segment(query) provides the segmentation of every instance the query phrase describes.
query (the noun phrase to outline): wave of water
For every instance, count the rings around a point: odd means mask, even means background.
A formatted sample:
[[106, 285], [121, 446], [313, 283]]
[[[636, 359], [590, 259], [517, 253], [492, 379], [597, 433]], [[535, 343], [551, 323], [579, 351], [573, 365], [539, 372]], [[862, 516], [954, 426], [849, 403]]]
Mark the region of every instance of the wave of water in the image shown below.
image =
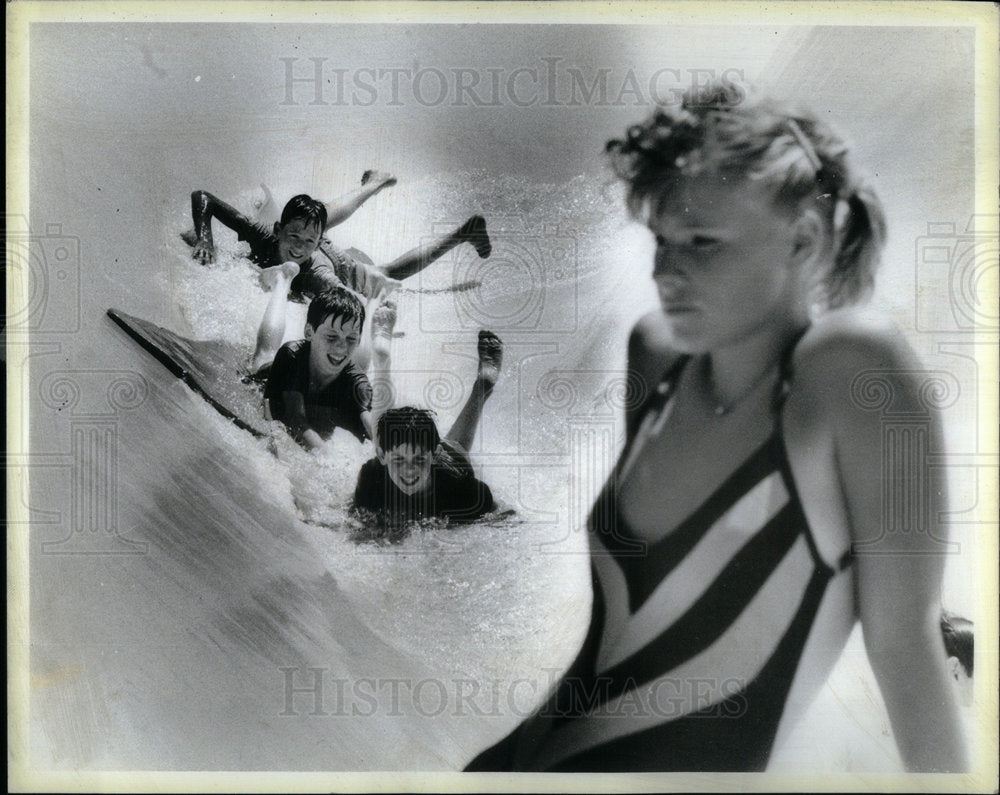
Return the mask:
[[[33, 563], [35, 582], [59, 582], [76, 598], [58, 601], [34, 634], [33, 668], [44, 682], [34, 693], [34, 757], [39, 764], [70, 768], [341, 769], [456, 769], [525, 716], [577, 650], [589, 610], [589, 575], [580, 512], [600, 485], [590, 467], [573, 468], [582, 443], [568, 431], [568, 419], [590, 417], [596, 404], [613, 430], [620, 407], [607, 400], [615, 356], [623, 352], [628, 290], [606, 265], [623, 252], [612, 233], [625, 228], [620, 209], [600, 185], [546, 186], [469, 174], [444, 178], [423, 213], [432, 220], [463, 186], [474, 185], [494, 236], [494, 254], [485, 264], [461, 249], [421, 274], [420, 288], [437, 289], [472, 271], [482, 284], [473, 294], [412, 292], [399, 295], [400, 332], [393, 353], [401, 400], [435, 408], [443, 430], [456, 416], [475, 373], [475, 330], [486, 322], [498, 327], [507, 343], [503, 377], [487, 406], [471, 458], [500, 500], [516, 510], [514, 518], [485, 520], [459, 528], [428, 521], [395, 546], [356, 544], [346, 512], [357, 471], [373, 449], [339, 434], [329, 455], [307, 454], [282, 433], [260, 440], [230, 424], [137, 347], [129, 363], [151, 386], [140, 409], [123, 414], [118, 429], [121, 533], [148, 546], [145, 554], [89, 560], [87, 568], [54, 556]], [[218, 262], [206, 268], [191, 261], [186, 245], [170, 230], [164, 233], [163, 268], [152, 284], [170, 307], [168, 327], [194, 339], [232, 339], [250, 349], [267, 297], [235, 242], [218, 233]], [[312, 714], [316, 695], [302, 691], [312, 675], [324, 677], [324, 715]], [[515, 207], [518, 222], [489, 215], [489, 206]], [[301, 327], [304, 308], [291, 306], [288, 337]], [[559, 381], [573, 390], [572, 405], [552, 386]], [[602, 467], [614, 452], [604, 444]]]

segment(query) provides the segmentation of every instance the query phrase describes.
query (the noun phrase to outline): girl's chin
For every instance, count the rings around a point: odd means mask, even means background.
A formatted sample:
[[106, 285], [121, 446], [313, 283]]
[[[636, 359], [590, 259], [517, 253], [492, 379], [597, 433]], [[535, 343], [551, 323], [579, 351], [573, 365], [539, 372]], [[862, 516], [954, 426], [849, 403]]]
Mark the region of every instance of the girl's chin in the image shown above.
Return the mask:
[[668, 333], [671, 349], [677, 353], [690, 354], [701, 354], [710, 349], [710, 339], [702, 329], [693, 327], [689, 324], [682, 322], [678, 322], [673, 318], [666, 316]]

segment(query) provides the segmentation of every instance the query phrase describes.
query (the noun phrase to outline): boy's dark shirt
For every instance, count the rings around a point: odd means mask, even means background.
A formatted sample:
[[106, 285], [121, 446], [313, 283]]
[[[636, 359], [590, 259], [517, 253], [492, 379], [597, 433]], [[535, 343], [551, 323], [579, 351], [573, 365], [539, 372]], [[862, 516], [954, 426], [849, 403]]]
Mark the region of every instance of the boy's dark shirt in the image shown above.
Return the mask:
[[432, 470], [431, 488], [419, 494], [407, 495], [395, 486], [388, 474], [387, 467], [375, 457], [365, 463], [360, 470], [354, 498], [354, 507], [397, 519], [414, 519], [422, 517], [439, 517], [465, 521], [471, 521], [495, 509], [496, 505], [489, 487], [473, 475], [472, 468], [465, 457], [456, 451], [445, 456], [448, 463], [435, 463]]
[[[348, 253], [337, 248], [325, 238], [321, 238], [318, 248], [328, 261], [318, 260], [314, 254], [308, 262], [302, 265], [299, 273], [290, 284], [290, 291], [294, 294], [311, 296], [328, 289], [353, 284], [352, 272], [356, 265]], [[250, 249], [250, 259], [262, 268], [275, 267], [282, 264], [278, 251], [278, 240], [272, 229], [263, 224], [241, 217], [233, 226], [239, 240], [248, 242]]]
[[368, 434], [361, 420], [361, 413], [371, 409], [372, 389], [368, 378], [353, 362], [349, 362], [337, 377], [317, 394], [309, 394], [309, 361], [310, 343], [307, 339], [285, 343], [278, 351], [267, 375], [264, 397], [269, 401], [272, 419], [283, 421], [298, 439], [306, 428], [296, 426], [294, 418], [288, 415], [283, 396], [284, 392], [300, 392], [304, 398], [308, 426], [326, 440], [336, 427], [344, 428], [363, 441]]

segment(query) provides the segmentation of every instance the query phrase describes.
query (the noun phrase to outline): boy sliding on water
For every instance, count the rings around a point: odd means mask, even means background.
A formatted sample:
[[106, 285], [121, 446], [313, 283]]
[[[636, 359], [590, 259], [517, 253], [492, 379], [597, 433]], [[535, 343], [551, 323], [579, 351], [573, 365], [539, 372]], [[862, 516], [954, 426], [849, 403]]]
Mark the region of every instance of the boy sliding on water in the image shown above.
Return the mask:
[[265, 408], [271, 419], [283, 422], [297, 441], [311, 449], [321, 448], [337, 426], [344, 428], [363, 441], [372, 435], [371, 411], [372, 388], [365, 374], [351, 359], [360, 341], [365, 317], [364, 307], [355, 295], [342, 286], [317, 294], [308, 308], [304, 339], [286, 343], [278, 351], [266, 375]]
[[[338, 249], [322, 236], [325, 230], [349, 217], [368, 198], [396, 181], [394, 177], [380, 172], [366, 171], [362, 188], [326, 205], [304, 194], [293, 197], [285, 206], [273, 232], [206, 192], [197, 191], [191, 195], [195, 231], [181, 236], [194, 247], [193, 256], [203, 262], [211, 262], [214, 255], [211, 233], [211, 218], [216, 217], [250, 244], [252, 260], [263, 268], [262, 279], [272, 292], [258, 331], [257, 344], [249, 372], [254, 373], [271, 361], [284, 337], [288, 295], [313, 295], [334, 287], [346, 286], [372, 301], [384, 292], [399, 286], [399, 281], [415, 274], [464, 241], [472, 244], [481, 258], [489, 257], [492, 249], [484, 218], [473, 216], [451, 233], [412, 250], [388, 265], [378, 268], [361, 261], [359, 252], [354, 254]], [[364, 370], [368, 357], [367, 346], [363, 345], [357, 361]], [[314, 256], [317, 248], [325, 255], [322, 259]]]
[[[479, 367], [472, 393], [448, 434], [441, 439], [431, 412], [413, 407], [389, 408], [377, 418], [376, 457], [364, 464], [359, 474], [353, 507], [393, 520], [408, 520], [431, 516], [470, 521], [496, 508], [490, 488], [475, 477], [466, 452], [471, 446], [483, 407], [499, 377], [503, 348], [501, 340], [492, 332], [480, 330], [478, 345]], [[376, 385], [380, 396], [393, 394], [388, 382], [390, 340], [395, 319], [395, 307], [387, 301], [373, 313], [374, 363]]]
[[[181, 237], [193, 247], [193, 257], [204, 264], [214, 261], [211, 221], [216, 218], [250, 244], [250, 259], [264, 269], [293, 262], [299, 266], [299, 273], [292, 282], [291, 289], [294, 294], [314, 294], [334, 286], [344, 285], [371, 299], [383, 289], [398, 286], [399, 281], [419, 272], [462, 242], [472, 243], [481, 259], [491, 254], [491, 245], [483, 216], [472, 216], [454, 230], [407, 252], [391, 262], [377, 268], [358, 251], [338, 249], [323, 236], [327, 230], [349, 218], [367, 199], [397, 182], [392, 175], [367, 170], [362, 179], [362, 187], [334, 201], [325, 204], [304, 194], [293, 197], [284, 207], [279, 221], [270, 230], [263, 224], [252, 221], [233, 207], [205, 191], [199, 190], [192, 193], [192, 213], [194, 229]], [[314, 256], [317, 249], [324, 255], [321, 259]]]

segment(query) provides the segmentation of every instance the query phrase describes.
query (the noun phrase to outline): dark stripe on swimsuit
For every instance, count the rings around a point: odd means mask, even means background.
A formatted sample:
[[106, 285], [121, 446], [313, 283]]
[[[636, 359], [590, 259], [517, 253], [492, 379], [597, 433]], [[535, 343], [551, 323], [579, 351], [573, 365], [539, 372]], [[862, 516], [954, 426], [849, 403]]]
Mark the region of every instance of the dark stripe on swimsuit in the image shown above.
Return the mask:
[[793, 679], [831, 575], [816, 568], [806, 587], [795, 616], [763, 668], [750, 683], [731, 696], [713, 705], [652, 728], [638, 731], [572, 755], [551, 767], [551, 771], [601, 772], [630, 771], [760, 771], [766, 768]]
[[607, 700], [614, 698], [632, 687], [646, 683], [686, 662], [708, 648], [730, 627], [772, 575], [802, 531], [794, 510], [788, 504], [745, 544], [688, 610], [666, 629], [638, 651], [598, 676], [609, 681]]
[[[781, 435], [780, 406], [788, 391], [792, 344], [782, 358], [782, 373], [775, 395], [776, 426], [773, 435], [729, 476], [699, 507], [661, 541], [650, 545], [635, 538], [616, 511], [614, 497], [623, 467], [636, 443], [644, 441], [639, 429], [653, 412], [665, 410], [686, 358], [672, 366], [662, 387], [630, 421], [629, 441], [594, 508], [589, 526], [613, 555], [627, 583], [630, 608], [634, 611], [705, 537], [714, 523], [764, 478], [779, 472], [789, 496], [786, 502], [724, 565], [719, 574], [696, 594], [684, 593], [679, 598], [695, 598], [688, 609], [638, 650], [600, 675], [596, 671], [596, 655], [605, 634], [606, 619], [600, 585], [595, 578], [595, 608], [585, 647], [541, 715], [526, 723], [497, 747], [518, 748], [493, 767], [487, 750], [470, 769], [538, 769], [532, 760], [557, 759], [562, 729], [572, 727], [576, 742], [594, 744], [554, 764], [550, 769], [579, 771], [668, 770], [746, 771], [766, 768], [802, 657], [834, 568], [822, 560], [805, 516]], [[788, 562], [808, 566], [806, 584], [786, 597], [799, 602], [792, 619], [780, 636], [767, 633], [768, 619], [762, 618], [760, 654], [771, 650], [758, 674], [748, 684], [733, 680], [737, 692], [704, 709], [675, 717], [666, 714], [658, 727], [629, 724], [630, 714], [605, 714], [613, 706], [641, 705], [638, 690], [630, 701], [630, 691], [656, 681], [669, 681], [673, 671], [714, 645], [741, 616], [803, 534], [810, 558]], [[603, 743], [597, 730], [604, 720], [626, 721], [625, 727], [636, 731]], [[721, 670], [705, 672], [710, 677], [754, 663], [758, 651], [739, 648], [733, 667], [718, 659]], [[848, 552], [836, 564], [841, 570], [852, 562]], [[622, 696], [617, 705], [607, 703]]]
[[[777, 465], [777, 436], [772, 436], [754, 452], [685, 520], [666, 536], [649, 547], [645, 558], [636, 558], [630, 555], [615, 556], [627, 577], [630, 613], [636, 612], [665, 577], [672, 572], [707, 534], [715, 523], [746, 494], [774, 472]], [[619, 522], [619, 532], [627, 538], [632, 535], [623, 519]]]

